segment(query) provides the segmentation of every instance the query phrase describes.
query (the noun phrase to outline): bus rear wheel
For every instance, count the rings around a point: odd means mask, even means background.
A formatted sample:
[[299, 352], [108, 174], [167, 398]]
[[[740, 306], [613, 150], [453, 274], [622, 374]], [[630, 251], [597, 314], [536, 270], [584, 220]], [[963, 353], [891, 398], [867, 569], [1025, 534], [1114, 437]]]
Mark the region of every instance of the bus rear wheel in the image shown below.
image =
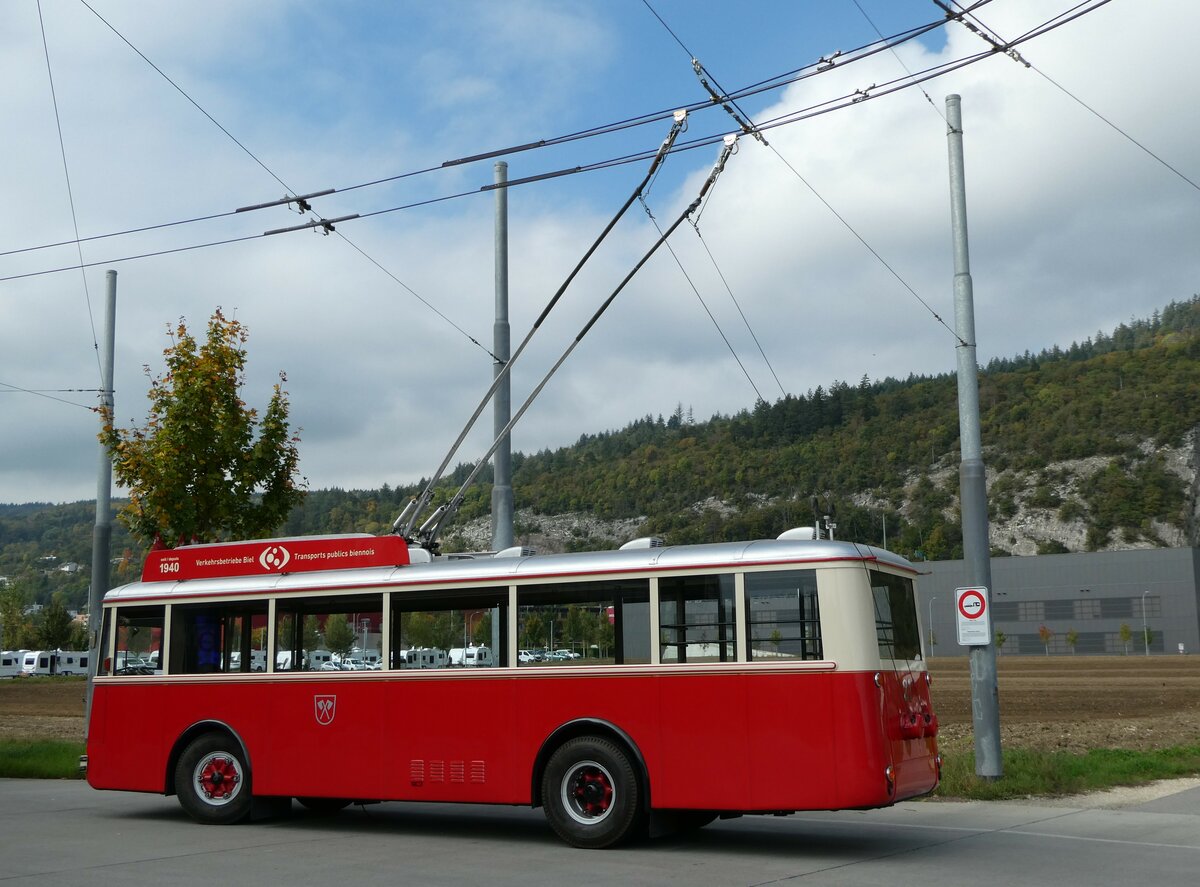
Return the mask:
[[589, 849], [607, 848], [617, 844], [633, 833], [641, 817], [638, 779], [627, 755], [619, 746], [604, 738], [585, 736], [570, 740], [555, 751], [547, 764], [542, 781], [542, 801], [547, 819], [556, 834], [572, 846]]
[[238, 745], [230, 736], [219, 733], [207, 733], [193, 740], [180, 755], [175, 772], [175, 785], [181, 806], [196, 821], [205, 824], [234, 824], [248, 817], [252, 801], [248, 768]]

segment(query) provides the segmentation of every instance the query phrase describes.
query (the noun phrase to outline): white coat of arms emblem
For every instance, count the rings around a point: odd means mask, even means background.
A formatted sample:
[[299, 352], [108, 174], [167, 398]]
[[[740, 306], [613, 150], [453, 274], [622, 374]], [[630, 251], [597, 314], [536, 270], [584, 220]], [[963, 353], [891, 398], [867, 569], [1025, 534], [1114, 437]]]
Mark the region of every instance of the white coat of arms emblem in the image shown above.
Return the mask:
[[334, 719], [336, 706], [336, 695], [314, 695], [315, 716], [317, 723], [324, 726], [332, 723]]

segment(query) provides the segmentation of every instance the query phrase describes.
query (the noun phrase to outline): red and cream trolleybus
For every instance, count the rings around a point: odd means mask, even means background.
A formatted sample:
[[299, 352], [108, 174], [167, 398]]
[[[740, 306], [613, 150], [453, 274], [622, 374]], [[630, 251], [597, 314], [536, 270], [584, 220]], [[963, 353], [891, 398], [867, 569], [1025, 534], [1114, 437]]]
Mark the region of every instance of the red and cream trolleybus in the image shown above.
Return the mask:
[[[878, 807], [931, 792], [938, 784], [940, 761], [918, 626], [913, 565], [888, 551], [849, 542], [807, 539], [791, 530], [776, 540], [681, 546], [640, 539], [616, 551], [537, 556], [516, 549], [492, 555], [434, 557], [397, 536], [310, 537], [190, 546], [150, 553], [141, 581], [112, 590], [104, 598], [100, 667], [95, 681], [86, 760], [88, 781], [94, 788], [175, 794], [191, 817], [207, 824], [248, 819], [253, 804], [298, 801], [315, 810], [335, 810], [355, 802], [412, 800], [542, 806], [553, 831], [575, 847], [604, 848], [649, 828], [703, 825], [717, 816]], [[307, 655], [351, 644], [379, 652], [379, 668], [334, 671]], [[491, 666], [462, 668], [424, 652], [488, 647]], [[125, 661], [155, 662], [156, 667], [122, 668]]]

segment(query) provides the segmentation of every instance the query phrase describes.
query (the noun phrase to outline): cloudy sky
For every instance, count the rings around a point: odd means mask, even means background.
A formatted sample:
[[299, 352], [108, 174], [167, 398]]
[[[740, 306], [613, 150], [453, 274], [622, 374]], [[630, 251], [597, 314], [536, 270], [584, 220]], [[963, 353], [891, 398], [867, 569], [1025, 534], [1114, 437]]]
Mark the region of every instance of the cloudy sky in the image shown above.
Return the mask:
[[[1117, 0], [1019, 47], [1032, 69], [1000, 54], [911, 88], [880, 96], [886, 85], [987, 49], [978, 36], [951, 22], [897, 48], [854, 62], [851, 50], [942, 17], [929, 0], [696, 0], [357, 2], [198, 0], [11, 0], [0, 5], [0, 194], [0, 503], [95, 498], [97, 401], [106, 271], [117, 270], [116, 413], [121, 425], [145, 422], [146, 367], [160, 373], [168, 326], [183, 317], [198, 333], [218, 306], [250, 329], [246, 401], [263, 405], [280, 370], [287, 373], [293, 423], [301, 428], [301, 469], [311, 487], [368, 488], [410, 482], [433, 472], [491, 381], [494, 260], [494, 158], [442, 167], [445, 162], [651, 116], [643, 125], [505, 155], [510, 180], [599, 164], [602, 168], [509, 189], [510, 309], [514, 345], [647, 171], [647, 160], [607, 166], [605, 162], [654, 151], [667, 134], [671, 108], [696, 107], [645, 201], [660, 225], [669, 225], [696, 195], [734, 119], [711, 105], [689, 60], [696, 55], [718, 88], [736, 94], [758, 84], [775, 85], [736, 102], [758, 124], [819, 107], [832, 110], [765, 131], [768, 146], [743, 137], [693, 226], [685, 224], [630, 283], [537, 400], [514, 433], [514, 448], [531, 453], [682, 406], [700, 419], [842, 380], [954, 371], [953, 304], [945, 96], [961, 93], [979, 361], [1072, 342], [1200, 291], [1200, 188], [1200, 85], [1192, 42], [1200, 27], [1200, 6], [1180, 0]], [[513, 401], [518, 405], [658, 236], [645, 208], [636, 202], [587, 265], [514, 368]], [[1076, 0], [990, 0], [977, 17], [1010, 40], [1075, 6]], [[234, 209], [332, 188], [312, 209], [326, 220], [359, 213], [329, 236], [309, 230], [261, 236], [309, 219], [283, 206], [234, 214]], [[490, 444], [490, 408], [456, 460], [471, 461]], [[832, 70], [785, 85], [788, 76], [842, 50]]]

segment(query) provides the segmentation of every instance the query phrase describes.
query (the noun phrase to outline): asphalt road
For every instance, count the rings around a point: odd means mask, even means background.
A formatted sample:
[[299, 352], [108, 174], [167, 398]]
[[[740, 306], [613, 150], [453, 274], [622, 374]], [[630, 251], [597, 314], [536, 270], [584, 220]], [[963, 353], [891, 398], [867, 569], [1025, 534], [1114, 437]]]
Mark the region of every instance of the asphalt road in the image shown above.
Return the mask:
[[419, 804], [387, 804], [350, 809], [332, 818], [316, 818], [296, 806], [290, 816], [233, 827], [205, 827], [187, 820], [174, 798], [95, 791], [80, 781], [0, 780], [0, 886], [9, 887], [103, 884], [206, 885], [246, 884], [315, 887], [374, 885], [636, 885], [873, 885], [920, 884], [927, 887], [993, 884], [1080, 887], [1115, 884], [1194, 887], [1200, 871], [1200, 788], [1191, 788], [1119, 809], [1025, 803], [911, 802], [881, 811], [801, 814], [785, 818], [751, 817], [714, 823], [702, 830], [609, 851], [576, 851], [557, 841], [538, 810]]

